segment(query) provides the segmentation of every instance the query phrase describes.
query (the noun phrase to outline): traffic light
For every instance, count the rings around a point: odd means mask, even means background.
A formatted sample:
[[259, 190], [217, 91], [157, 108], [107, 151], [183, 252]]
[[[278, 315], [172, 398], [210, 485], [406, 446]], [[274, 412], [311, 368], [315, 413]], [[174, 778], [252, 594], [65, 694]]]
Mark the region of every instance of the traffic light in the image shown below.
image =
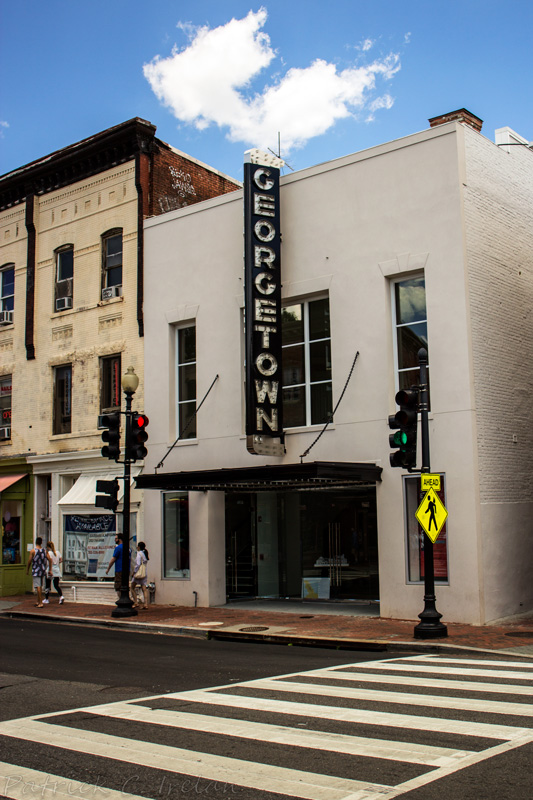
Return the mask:
[[95, 502], [95, 506], [103, 508], [110, 509], [115, 513], [118, 506], [118, 498], [119, 484], [116, 478], [112, 481], [102, 480], [97, 480], [96, 485], [96, 491], [102, 493], [96, 495]]
[[149, 437], [146, 431], [149, 420], [147, 416], [134, 411], [131, 418], [130, 441], [127, 447], [127, 457], [130, 461], [143, 460], [146, 456], [148, 452], [145, 443]]
[[389, 435], [389, 441], [390, 447], [399, 449], [390, 454], [390, 466], [403, 468], [409, 471], [416, 467], [419, 390], [415, 386], [408, 390], [400, 390], [395, 397], [395, 401], [400, 407], [399, 411], [394, 415], [389, 416], [388, 421], [389, 427], [396, 432]]
[[101, 424], [105, 429], [102, 433], [102, 440], [105, 444], [101, 451], [102, 456], [111, 460], [119, 461], [120, 455], [120, 412], [109, 413], [102, 415], [99, 419]]

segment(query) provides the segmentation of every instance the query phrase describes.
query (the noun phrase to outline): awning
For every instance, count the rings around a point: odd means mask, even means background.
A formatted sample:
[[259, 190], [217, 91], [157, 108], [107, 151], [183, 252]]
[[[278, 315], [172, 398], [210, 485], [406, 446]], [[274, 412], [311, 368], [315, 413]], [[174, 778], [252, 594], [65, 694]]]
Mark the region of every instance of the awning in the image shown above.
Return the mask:
[[[101, 480], [110, 481], [119, 476], [119, 486], [118, 500], [121, 501], [124, 493], [124, 483], [116, 471], [97, 474], [85, 474], [80, 476], [68, 492], [58, 501], [58, 505], [84, 505], [95, 506], [96, 488], [96, 481]], [[132, 483], [135, 476], [132, 474]], [[137, 467], [137, 473], [141, 470]], [[133, 473], [136, 469], [131, 469]]]
[[21, 479], [26, 476], [23, 474], [14, 475], [4, 476], [0, 477], [0, 493], [4, 491]]
[[283, 491], [328, 488], [346, 488], [359, 485], [372, 485], [381, 480], [382, 468], [368, 463], [336, 462], [312, 462], [300, 464], [268, 465], [252, 467], [156, 474], [150, 475], [144, 474], [136, 479], [136, 486], [141, 489], [204, 491], [206, 490], [239, 492], [246, 491]]

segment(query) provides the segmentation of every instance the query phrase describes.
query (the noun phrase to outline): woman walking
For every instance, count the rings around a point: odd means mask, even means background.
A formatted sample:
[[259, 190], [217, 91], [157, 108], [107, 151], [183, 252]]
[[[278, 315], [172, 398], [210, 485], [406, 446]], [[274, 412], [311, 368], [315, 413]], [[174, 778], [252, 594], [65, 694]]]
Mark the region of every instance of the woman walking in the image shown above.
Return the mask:
[[144, 601], [143, 609], [148, 609], [147, 570], [147, 562], [150, 558], [144, 542], [140, 541], [137, 545], [137, 551], [131, 584], [131, 591], [134, 607], [138, 607], [137, 596], [137, 588], [140, 587], [142, 589]]
[[60, 565], [62, 562], [62, 557], [60, 552], [55, 549], [54, 543], [50, 541], [47, 544], [47, 552], [51, 560], [51, 566], [48, 575], [46, 576], [45, 597], [42, 603], [49, 604], [49, 595], [52, 581], [55, 590], [59, 596], [59, 604], [64, 603], [64, 597], [60, 585], [61, 572]]

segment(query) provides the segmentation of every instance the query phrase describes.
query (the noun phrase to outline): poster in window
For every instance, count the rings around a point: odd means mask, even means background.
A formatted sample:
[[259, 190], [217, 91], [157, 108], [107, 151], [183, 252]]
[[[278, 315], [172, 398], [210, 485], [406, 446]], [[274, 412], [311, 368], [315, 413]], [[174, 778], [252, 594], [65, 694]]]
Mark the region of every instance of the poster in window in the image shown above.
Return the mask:
[[76, 579], [97, 579], [106, 577], [105, 572], [113, 553], [115, 545], [116, 519], [115, 515], [64, 515], [64, 574], [72, 576]]
[[11, 516], [10, 511], [5, 511], [2, 521], [2, 564], [6, 565], [11, 564], [21, 564], [21, 558], [20, 516]]

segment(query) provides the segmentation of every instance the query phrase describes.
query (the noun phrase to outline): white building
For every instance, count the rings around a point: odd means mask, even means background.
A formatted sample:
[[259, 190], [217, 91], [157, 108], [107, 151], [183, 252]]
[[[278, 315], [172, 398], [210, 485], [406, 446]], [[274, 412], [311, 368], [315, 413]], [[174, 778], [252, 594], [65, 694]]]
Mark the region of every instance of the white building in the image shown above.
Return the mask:
[[[151, 421], [148, 459], [138, 485], [146, 489], [146, 537], [159, 603], [222, 605], [229, 596], [295, 597], [314, 593], [334, 599], [379, 599], [381, 616], [414, 619], [423, 608], [421, 534], [413, 516], [420, 500], [417, 477], [389, 467], [389, 415], [395, 413], [396, 389], [418, 382], [416, 351], [427, 342], [429, 352], [431, 468], [443, 476], [442, 498], [450, 516], [435, 546], [437, 606], [445, 621], [482, 623], [533, 609], [531, 573], [533, 434], [528, 405], [533, 383], [532, 293], [533, 289], [533, 155], [526, 141], [508, 129], [499, 130], [495, 144], [481, 134], [481, 120], [464, 110], [431, 120], [429, 130], [281, 177], [282, 274], [284, 314], [283, 380], [286, 454], [278, 458], [248, 454], [244, 425], [243, 240], [243, 196], [239, 191], [145, 221], [146, 288], [145, 293], [145, 407]], [[190, 413], [212, 387], [197, 415], [170, 452]], [[346, 388], [332, 422], [314, 443]]]

